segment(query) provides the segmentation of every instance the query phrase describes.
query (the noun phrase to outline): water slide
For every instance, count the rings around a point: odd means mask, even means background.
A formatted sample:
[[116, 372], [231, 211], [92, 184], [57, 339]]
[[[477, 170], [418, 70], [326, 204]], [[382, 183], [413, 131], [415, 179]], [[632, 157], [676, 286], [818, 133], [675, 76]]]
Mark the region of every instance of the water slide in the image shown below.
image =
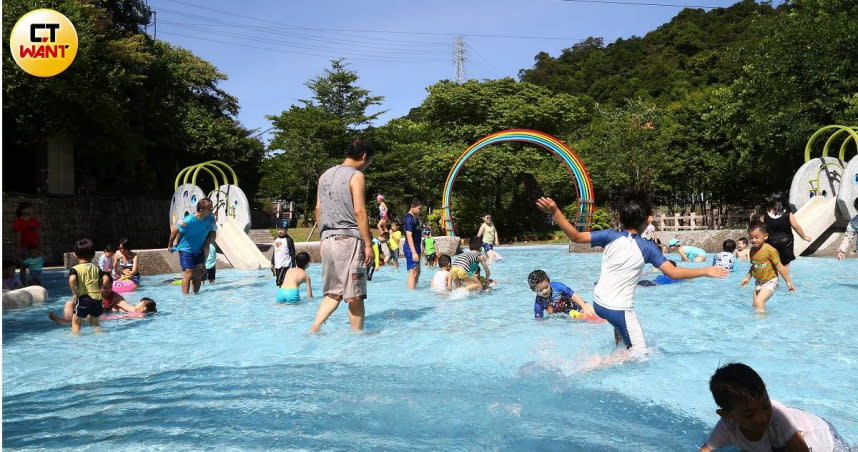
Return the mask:
[[[794, 215], [796, 220], [803, 230], [814, 241], [824, 234], [836, 221], [836, 208], [837, 198], [833, 197], [815, 196], [802, 206]], [[809, 247], [811, 243], [804, 240], [796, 234], [794, 234], [794, 255], [799, 256]]]
[[258, 270], [270, 267], [270, 260], [266, 259], [265, 257], [235, 219], [231, 217], [225, 217], [218, 225], [216, 236], [216, 243], [225, 256], [233, 267], [237, 269], [248, 270]]

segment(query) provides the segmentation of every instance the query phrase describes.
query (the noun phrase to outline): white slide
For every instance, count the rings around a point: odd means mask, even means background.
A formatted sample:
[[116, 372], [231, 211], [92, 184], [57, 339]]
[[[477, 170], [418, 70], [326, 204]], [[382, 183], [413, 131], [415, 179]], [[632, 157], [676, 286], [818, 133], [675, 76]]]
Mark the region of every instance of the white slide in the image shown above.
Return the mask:
[[258, 270], [270, 267], [270, 260], [266, 259], [265, 257], [250, 238], [232, 217], [226, 217], [223, 221], [219, 223], [216, 233], [216, 243], [233, 268], [245, 270]]
[[[837, 198], [830, 197], [817, 196], [812, 198], [794, 214], [796, 220], [808, 236], [815, 241], [836, 222], [836, 206]], [[811, 243], [804, 240], [796, 234], [794, 234], [794, 255], [799, 256], [809, 247]]]

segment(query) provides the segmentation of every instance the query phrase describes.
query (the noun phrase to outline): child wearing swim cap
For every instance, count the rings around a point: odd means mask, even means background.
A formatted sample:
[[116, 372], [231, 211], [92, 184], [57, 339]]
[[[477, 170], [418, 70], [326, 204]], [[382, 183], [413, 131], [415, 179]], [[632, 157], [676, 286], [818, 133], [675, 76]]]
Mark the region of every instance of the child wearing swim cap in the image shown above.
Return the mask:
[[388, 208], [385, 202], [384, 195], [378, 194], [376, 198], [378, 205], [379, 215], [379, 219], [377, 223], [377, 229], [379, 230], [379, 234], [386, 232], [389, 230], [387, 222], [389, 221]]
[[702, 262], [706, 260], [707, 252], [701, 248], [688, 245], [682, 245], [679, 239], [674, 238], [669, 240], [668, 244], [669, 250], [677, 252], [680, 256], [683, 262]]

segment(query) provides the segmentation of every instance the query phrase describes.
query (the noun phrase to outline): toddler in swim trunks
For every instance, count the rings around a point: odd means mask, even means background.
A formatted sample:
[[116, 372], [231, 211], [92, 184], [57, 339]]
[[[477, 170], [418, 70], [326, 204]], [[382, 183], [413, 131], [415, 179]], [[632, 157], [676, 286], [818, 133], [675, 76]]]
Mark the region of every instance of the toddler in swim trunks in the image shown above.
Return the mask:
[[785, 268], [781, 262], [778, 251], [766, 242], [768, 235], [765, 224], [760, 221], [751, 225], [749, 229], [749, 234], [751, 245], [750, 253], [751, 267], [745, 278], [741, 281], [741, 286], [746, 286], [752, 276], [757, 280], [753, 296], [753, 306], [759, 312], [765, 312], [765, 303], [775, 292], [779, 284], [778, 273], [783, 277], [791, 292], [796, 291]]
[[311, 279], [305, 270], [309, 267], [310, 257], [308, 253], [304, 252], [300, 252], [295, 257], [296, 267], [291, 268], [286, 271], [283, 282], [277, 294], [276, 302], [297, 303], [300, 299], [299, 287], [302, 283], [306, 283], [308, 298], [313, 298], [311, 283]]

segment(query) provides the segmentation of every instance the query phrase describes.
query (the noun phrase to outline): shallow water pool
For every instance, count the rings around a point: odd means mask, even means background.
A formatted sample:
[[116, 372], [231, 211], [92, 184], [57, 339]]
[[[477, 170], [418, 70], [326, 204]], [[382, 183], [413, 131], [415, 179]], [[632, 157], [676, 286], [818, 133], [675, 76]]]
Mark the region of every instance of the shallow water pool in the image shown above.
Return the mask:
[[613, 333], [607, 324], [578, 323], [567, 319], [532, 320], [533, 295], [525, 283], [528, 272], [539, 267], [591, 300], [602, 254], [568, 254], [564, 246], [499, 249], [506, 259], [491, 268], [499, 286], [491, 293], [460, 299], [441, 299], [427, 288], [433, 272], [424, 268], [419, 290], [407, 291], [405, 269], [382, 268], [370, 282], [365, 334], [350, 333], [344, 307], [334, 313], [319, 335], [307, 334], [321, 297], [320, 265], [310, 267], [317, 299], [294, 305], [274, 304], [276, 288], [269, 272], [218, 271], [218, 281], [195, 296], [181, 297], [179, 286], [161, 283], [170, 276], [150, 277], [128, 299], [150, 296], [158, 302], [159, 313], [144, 320], [103, 321], [104, 335], [94, 335], [86, 324], [78, 338], [48, 320], [48, 309], [59, 311], [68, 295], [57, 274], [50, 303], [3, 313], [3, 446], [8, 449], [135, 450], [359, 449], [408, 450], [697, 450], [717, 420], [707, 381], [718, 365], [735, 360], [752, 365], [765, 380], [772, 398], [826, 417], [850, 443], [858, 442], [858, 338], [858, 260], [802, 258], [789, 266], [798, 292], [790, 295], [783, 284], [768, 304], [769, 314], [762, 319], [751, 312], [751, 288], [739, 288], [747, 263], [725, 280], [701, 279], [666, 286], [638, 288], [635, 305], [652, 352], [647, 360], [591, 369], [595, 358], [613, 353]]

